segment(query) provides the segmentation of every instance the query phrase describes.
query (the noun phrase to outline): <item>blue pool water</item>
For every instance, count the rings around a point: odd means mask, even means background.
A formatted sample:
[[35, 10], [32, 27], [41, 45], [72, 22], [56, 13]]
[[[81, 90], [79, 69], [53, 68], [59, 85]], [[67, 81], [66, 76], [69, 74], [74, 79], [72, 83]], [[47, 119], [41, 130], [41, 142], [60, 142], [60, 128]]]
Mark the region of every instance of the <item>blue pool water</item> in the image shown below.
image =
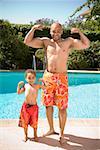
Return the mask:
[[[100, 85], [100, 74], [94, 74], [86, 73], [88, 74], [82, 73], [68, 73], [69, 85], [69, 98], [68, 115], [69, 118], [99, 118], [100, 116], [99, 112], [100, 108], [99, 104], [100, 92], [99, 93]], [[18, 95], [16, 92], [17, 83], [21, 80], [24, 80], [24, 73], [22, 72], [0, 72], [0, 119], [5, 118], [18, 118], [21, 107], [24, 100], [24, 94]], [[45, 112], [45, 108], [41, 103], [41, 90], [39, 90], [38, 97], [39, 112], [39, 116], [40, 118], [44, 118], [46, 117]], [[54, 107], [54, 117], [57, 118], [58, 116], [58, 111], [56, 107]], [[43, 73], [37, 73], [37, 79], [41, 77], [42, 77]]]

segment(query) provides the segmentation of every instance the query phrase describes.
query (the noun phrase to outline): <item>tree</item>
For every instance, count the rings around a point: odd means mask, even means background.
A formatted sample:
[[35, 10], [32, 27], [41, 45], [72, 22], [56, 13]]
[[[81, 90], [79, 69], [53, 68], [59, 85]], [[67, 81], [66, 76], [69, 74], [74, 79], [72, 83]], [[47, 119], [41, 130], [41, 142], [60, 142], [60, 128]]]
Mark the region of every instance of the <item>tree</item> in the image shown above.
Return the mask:
[[87, 2], [86, 2], [78, 8], [76, 9], [74, 13], [69, 17], [71, 17], [76, 16], [74, 15], [85, 7], [88, 7], [88, 10], [81, 14], [80, 16], [83, 16], [89, 19], [89, 21], [92, 17], [94, 19], [99, 19], [100, 22], [100, 0], [87, 0]]
[[49, 26], [56, 21], [52, 20], [54, 19], [45, 18], [40, 19], [36, 20], [35, 24], [42, 24], [46, 26]]
[[[0, 68], [3, 69], [21, 69], [22, 67], [26, 68], [28, 64], [28, 61], [29, 62], [27, 58], [31, 59], [30, 58], [29, 48], [25, 45], [24, 44], [22, 41], [20, 41], [16, 35], [16, 31], [13, 29], [11, 25], [8, 21], [0, 20], [0, 28], [3, 30], [0, 30]], [[27, 63], [25, 63], [26, 61]]]
[[94, 42], [92, 42], [89, 48], [85, 50], [79, 51], [74, 51], [76, 50], [72, 51], [72, 52], [69, 57], [68, 64], [68, 69], [72, 69], [70, 70], [75, 69], [96, 69], [98, 68], [99, 70], [100, 66], [100, 42], [98, 41]]

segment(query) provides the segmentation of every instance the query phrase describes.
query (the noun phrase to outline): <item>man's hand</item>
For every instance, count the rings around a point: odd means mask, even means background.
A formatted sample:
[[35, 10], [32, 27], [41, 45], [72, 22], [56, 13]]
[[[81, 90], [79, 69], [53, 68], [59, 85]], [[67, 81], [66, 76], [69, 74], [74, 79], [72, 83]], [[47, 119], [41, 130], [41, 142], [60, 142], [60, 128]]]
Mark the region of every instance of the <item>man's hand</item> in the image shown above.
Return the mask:
[[71, 30], [71, 34], [76, 33], [80, 33], [81, 32], [80, 29], [76, 28], [72, 28]]
[[36, 26], [35, 24], [32, 28], [32, 30], [38, 30], [42, 31], [43, 29], [44, 27], [45, 29], [44, 25], [38, 24]]

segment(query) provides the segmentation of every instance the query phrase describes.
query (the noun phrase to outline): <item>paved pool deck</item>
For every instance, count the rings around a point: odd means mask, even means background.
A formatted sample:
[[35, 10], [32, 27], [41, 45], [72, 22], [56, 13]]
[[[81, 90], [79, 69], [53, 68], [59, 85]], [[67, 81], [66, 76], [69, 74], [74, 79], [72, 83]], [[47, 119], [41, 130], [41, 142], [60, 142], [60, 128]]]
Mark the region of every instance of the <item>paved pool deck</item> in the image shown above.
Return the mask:
[[[18, 122], [18, 120], [2, 119], [0, 121], [0, 150], [43, 150], [100, 150], [100, 120], [98, 119], [68, 119], [65, 128], [65, 136], [66, 140], [64, 144], [61, 145], [58, 140], [59, 140], [59, 135], [52, 135], [45, 137], [41, 137], [47, 130], [48, 132], [48, 124], [46, 119], [39, 119], [38, 135], [39, 137], [38, 142], [32, 141], [34, 140], [29, 140], [26, 142], [23, 141], [24, 134], [23, 133], [23, 129], [17, 126]], [[58, 119], [54, 119], [54, 125], [56, 132], [60, 133], [59, 132], [59, 124]], [[32, 128], [30, 126], [29, 128], [28, 135], [31, 139], [32, 138], [33, 132]]]

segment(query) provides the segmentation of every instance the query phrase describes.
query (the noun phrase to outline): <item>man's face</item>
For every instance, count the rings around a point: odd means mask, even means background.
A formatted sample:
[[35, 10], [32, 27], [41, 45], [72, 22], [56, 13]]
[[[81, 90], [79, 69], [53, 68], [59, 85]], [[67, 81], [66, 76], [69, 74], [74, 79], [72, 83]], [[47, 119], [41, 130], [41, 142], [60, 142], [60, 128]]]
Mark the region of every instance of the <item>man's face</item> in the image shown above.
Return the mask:
[[52, 37], [54, 41], [56, 41], [60, 40], [61, 36], [63, 32], [62, 27], [61, 26], [56, 24], [56, 25], [51, 26], [51, 30], [50, 31], [51, 37]]

